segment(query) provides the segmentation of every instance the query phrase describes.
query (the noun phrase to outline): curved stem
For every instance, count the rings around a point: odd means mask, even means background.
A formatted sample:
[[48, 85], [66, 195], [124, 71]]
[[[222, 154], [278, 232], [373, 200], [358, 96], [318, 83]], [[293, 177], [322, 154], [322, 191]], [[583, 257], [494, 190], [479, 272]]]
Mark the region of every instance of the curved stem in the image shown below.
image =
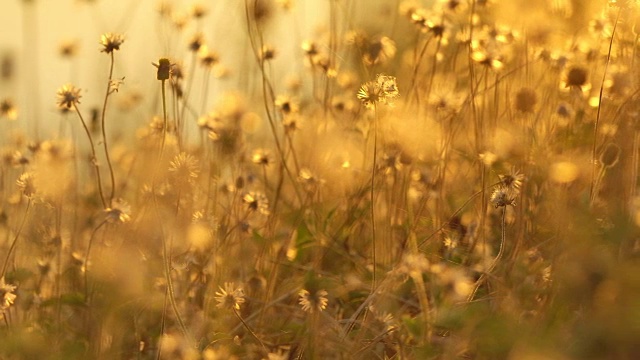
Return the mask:
[[107, 220], [103, 220], [92, 232], [90, 237], [88, 246], [84, 261], [83, 267], [84, 267], [85, 289], [85, 302], [88, 302], [89, 295], [88, 276], [88, 265], [90, 253], [92, 246], [93, 240], [98, 230], [105, 224], [106, 224]]
[[112, 51], [110, 54], [110, 67], [109, 74], [106, 91], [101, 116], [101, 128], [105, 155], [110, 174], [111, 186], [111, 192], [109, 198], [109, 207], [112, 204], [115, 192], [115, 180], [113, 168], [110, 160], [108, 148], [108, 142], [106, 133], [105, 122], [107, 105], [109, 96], [112, 92], [111, 88], [114, 64], [114, 54]]
[[74, 102], [73, 106], [80, 119], [87, 136], [90, 143], [91, 150], [92, 154], [92, 159], [91, 159], [95, 169], [97, 180], [98, 189], [102, 203], [104, 208], [108, 207], [103, 193], [101, 177], [96, 155], [95, 146], [90, 132], [79, 109]]

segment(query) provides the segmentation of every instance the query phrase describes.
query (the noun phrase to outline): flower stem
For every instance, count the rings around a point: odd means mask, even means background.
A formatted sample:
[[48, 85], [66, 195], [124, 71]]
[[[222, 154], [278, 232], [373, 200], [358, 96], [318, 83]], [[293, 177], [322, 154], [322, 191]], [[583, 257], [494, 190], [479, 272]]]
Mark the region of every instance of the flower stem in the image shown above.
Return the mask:
[[110, 160], [108, 148], [108, 142], [106, 133], [105, 122], [108, 99], [112, 91], [111, 90], [113, 72], [114, 64], [114, 55], [112, 51], [110, 54], [110, 67], [106, 91], [101, 115], [101, 128], [105, 155], [110, 174], [111, 186], [111, 190], [109, 198], [109, 206], [111, 206], [114, 197], [115, 191], [115, 180], [113, 168]]
[[91, 159], [95, 169], [97, 179], [97, 183], [98, 189], [102, 203], [104, 208], [108, 207], [103, 193], [101, 177], [96, 155], [95, 146], [90, 132], [79, 109], [74, 102], [73, 106], [81, 121], [81, 122], [89, 140], [92, 154], [92, 159]]

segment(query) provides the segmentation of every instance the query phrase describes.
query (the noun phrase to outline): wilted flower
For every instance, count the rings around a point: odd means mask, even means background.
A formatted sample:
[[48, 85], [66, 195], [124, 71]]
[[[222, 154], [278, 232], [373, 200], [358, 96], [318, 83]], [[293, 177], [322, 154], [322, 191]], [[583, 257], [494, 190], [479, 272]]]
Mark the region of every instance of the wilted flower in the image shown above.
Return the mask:
[[300, 298], [298, 303], [302, 306], [302, 310], [306, 312], [312, 313], [315, 311], [321, 311], [325, 309], [329, 303], [327, 298], [328, 292], [324, 290], [319, 290], [312, 293], [307, 290], [303, 289], [299, 293]]
[[79, 100], [81, 97], [80, 93], [80, 89], [76, 88], [73, 85], [67, 84], [60, 88], [57, 92], [58, 100], [58, 106], [69, 109], [79, 104]]
[[121, 34], [107, 33], [101, 36], [100, 44], [103, 46], [102, 52], [111, 53], [116, 50], [120, 50], [120, 45], [124, 42], [124, 38]]
[[223, 287], [219, 287], [219, 291], [215, 292], [215, 298], [218, 303], [216, 307], [221, 308], [240, 310], [240, 304], [245, 302], [243, 289], [239, 287], [236, 289], [234, 282], [225, 282]]

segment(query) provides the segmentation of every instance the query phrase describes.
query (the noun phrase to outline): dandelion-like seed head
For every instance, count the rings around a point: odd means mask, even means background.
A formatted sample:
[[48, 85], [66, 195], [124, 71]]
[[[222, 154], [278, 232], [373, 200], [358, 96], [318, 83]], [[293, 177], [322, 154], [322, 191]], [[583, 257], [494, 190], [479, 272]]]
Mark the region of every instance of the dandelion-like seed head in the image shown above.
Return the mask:
[[218, 303], [217, 306], [218, 308], [239, 310], [241, 304], [245, 302], [243, 289], [240, 287], [235, 287], [235, 284], [232, 282], [225, 282], [223, 287], [219, 287], [219, 291], [215, 292], [215, 298]]
[[360, 99], [367, 108], [371, 108], [375, 104], [382, 103], [390, 105], [393, 105], [393, 100], [399, 96], [399, 92], [396, 81], [396, 77], [380, 74], [375, 79], [375, 81], [371, 81], [363, 84], [357, 94], [358, 99]]
[[509, 174], [504, 174], [498, 175], [501, 185], [514, 191], [519, 191], [525, 178], [526, 177], [517, 170], [513, 169]]
[[199, 174], [198, 160], [190, 154], [183, 152], [181, 152], [170, 162], [169, 171], [174, 174], [176, 178], [184, 181], [191, 182], [197, 178]]
[[124, 36], [120, 34], [106, 33], [101, 36], [100, 44], [104, 47], [101, 51], [107, 53], [111, 53], [116, 50], [120, 50], [120, 46], [124, 41]]
[[34, 174], [31, 172], [25, 172], [19, 176], [16, 182], [17, 185], [21, 190], [24, 196], [28, 198], [32, 198], [36, 192], [36, 188], [34, 178]]
[[80, 89], [77, 88], [69, 84], [64, 85], [57, 91], [58, 101], [57, 103], [59, 107], [69, 109], [75, 106], [80, 103], [79, 100], [81, 97], [80, 93]]
[[298, 293], [299, 297], [299, 303], [301, 306], [303, 311], [307, 312], [312, 313], [326, 309], [328, 302], [327, 296], [328, 292], [322, 289], [314, 292], [313, 293], [307, 290], [303, 289]]

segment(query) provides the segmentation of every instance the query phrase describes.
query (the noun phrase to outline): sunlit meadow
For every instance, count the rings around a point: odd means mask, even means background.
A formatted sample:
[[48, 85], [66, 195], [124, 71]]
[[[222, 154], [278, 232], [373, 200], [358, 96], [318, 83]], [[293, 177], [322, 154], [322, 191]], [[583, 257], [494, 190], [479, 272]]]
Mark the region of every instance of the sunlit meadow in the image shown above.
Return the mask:
[[19, 23], [13, 30], [3, 25], [0, 59], [0, 359], [636, 359], [640, 357], [640, 195], [638, 191], [640, 136], [640, 2], [617, 0], [392, 0], [60, 1], [54, 12], [45, 0], [4, 0]]

